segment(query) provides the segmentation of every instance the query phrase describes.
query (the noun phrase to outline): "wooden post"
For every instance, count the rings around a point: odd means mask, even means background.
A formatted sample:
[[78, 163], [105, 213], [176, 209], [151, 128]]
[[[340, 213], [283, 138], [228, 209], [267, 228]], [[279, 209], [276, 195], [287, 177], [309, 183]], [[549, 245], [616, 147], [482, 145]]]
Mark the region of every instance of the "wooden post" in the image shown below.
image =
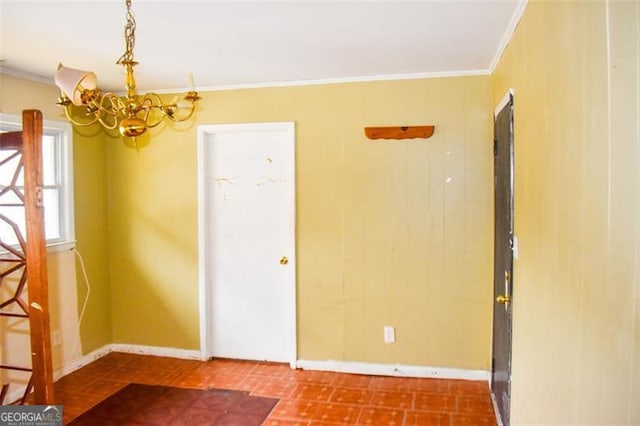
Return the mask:
[[54, 405], [53, 373], [52, 362], [47, 273], [46, 240], [44, 222], [42, 160], [42, 128], [43, 124], [41, 112], [36, 110], [25, 110], [22, 115], [23, 123], [23, 157], [25, 188], [26, 234], [27, 244], [26, 252], [27, 264], [27, 280], [29, 300], [29, 313], [35, 404], [42, 405]]

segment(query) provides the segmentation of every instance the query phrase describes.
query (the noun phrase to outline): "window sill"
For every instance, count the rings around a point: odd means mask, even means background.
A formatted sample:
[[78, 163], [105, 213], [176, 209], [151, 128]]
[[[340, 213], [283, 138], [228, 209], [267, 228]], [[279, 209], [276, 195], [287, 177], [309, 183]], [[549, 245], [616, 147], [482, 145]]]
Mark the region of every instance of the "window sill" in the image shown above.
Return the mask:
[[[47, 243], [46, 250], [47, 254], [62, 252], [71, 250], [75, 249], [76, 241], [72, 240], [70, 241], [62, 241], [50, 243]], [[9, 252], [0, 247], [0, 256], [8, 253]]]
[[54, 253], [72, 250], [75, 248], [76, 243], [75, 239], [70, 241], [63, 241], [52, 243], [48, 243], [46, 247], [47, 254], [48, 253]]

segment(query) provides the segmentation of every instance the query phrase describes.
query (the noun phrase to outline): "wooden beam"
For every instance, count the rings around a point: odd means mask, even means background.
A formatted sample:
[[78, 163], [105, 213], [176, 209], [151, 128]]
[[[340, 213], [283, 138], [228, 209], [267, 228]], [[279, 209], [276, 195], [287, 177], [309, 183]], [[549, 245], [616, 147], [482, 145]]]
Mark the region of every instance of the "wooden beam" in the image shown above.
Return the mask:
[[25, 189], [26, 232], [27, 240], [27, 277], [29, 301], [29, 313], [33, 376], [34, 384], [34, 403], [38, 405], [54, 405], [53, 375], [51, 345], [46, 248], [45, 243], [44, 211], [42, 197], [43, 178], [42, 173], [42, 129], [43, 123], [41, 111], [35, 110], [25, 110], [22, 115], [23, 123], [23, 154]]
[[373, 140], [378, 139], [397, 139], [395, 140], [403, 139], [428, 138], [432, 136], [434, 132], [434, 125], [428, 125], [426, 126], [407, 126], [385, 127], [365, 127], [365, 134], [368, 138]]

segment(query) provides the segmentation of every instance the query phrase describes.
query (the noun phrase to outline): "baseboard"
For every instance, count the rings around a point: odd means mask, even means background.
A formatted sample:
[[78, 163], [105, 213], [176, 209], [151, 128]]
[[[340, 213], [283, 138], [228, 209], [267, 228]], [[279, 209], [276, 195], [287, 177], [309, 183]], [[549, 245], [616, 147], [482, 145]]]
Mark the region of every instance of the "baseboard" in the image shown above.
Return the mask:
[[[55, 381], [68, 374], [108, 354], [111, 350], [108, 344], [88, 354], [74, 360], [64, 363], [60, 366], [54, 367], [53, 376]], [[23, 396], [26, 386], [24, 385], [7, 394], [5, 402], [9, 401], [11, 402], [16, 401]]]
[[[54, 369], [54, 381], [55, 381], [89, 364], [94, 361], [103, 357], [112, 352], [119, 352], [158, 356], [187, 359], [202, 360], [201, 353], [199, 350], [189, 350], [174, 348], [159, 347], [139, 345], [121, 344], [108, 344], [104, 346], [78, 358], [67, 362], [59, 366]], [[15, 401], [23, 397], [26, 385], [18, 388], [7, 394], [5, 401]]]
[[58, 380], [58, 379], [71, 373], [85, 366], [98, 359], [103, 357], [113, 351], [109, 348], [109, 344], [104, 346], [78, 358], [74, 360], [69, 361], [58, 367], [54, 369], [54, 380]]
[[492, 391], [491, 393], [491, 398], [493, 406], [495, 417], [497, 422], [497, 426], [503, 426], [502, 417], [501, 419], [500, 413], [498, 409], [496, 398], [494, 393]]
[[[405, 377], [455, 379], [489, 381], [491, 377], [490, 372], [482, 370], [471, 370], [450, 368], [393, 364], [379, 364], [359, 362], [350, 362], [329, 360], [323, 361], [297, 360], [295, 367], [308, 370], [326, 371], [356, 374]], [[185, 359], [202, 360], [201, 352], [196, 350], [115, 343], [106, 345], [70, 362], [64, 364], [56, 369], [54, 373], [55, 380], [67, 375], [98, 359], [103, 357], [112, 352], [128, 353], [168, 357]], [[14, 401], [22, 397], [24, 386], [8, 394], [6, 401]]]
[[318, 361], [298, 360], [295, 367], [310, 370], [327, 371], [356, 374], [377, 375], [402, 377], [435, 378], [489, 381], [490, 375], [489, 371], [479, 370], [470, 370], [451, 368], [420, 366], [415, 366], [395, 364], [378, 364], [359, 362], [349, 362], [328, 360], [326, 361]]
[[115, 352], [130, 353], [146, 355], [160, 356], [185, 359], [202, 360], [202, 358], [200, 350], [191, 350], [175, 348], [162, 347], [138, 345], [124, 344], [115, 343], [110, 345], [110, 352]]
[[108, 344], [87, 354], [75, 360], [66, 363], [54, 370], [54, 381], [98, 359], [103, 357], [112, 352], [118, 352], [170, 357], [174, 358], [191, 359], [201, 359], [200, 351], [196, 350], [189, 350], [174, 348], [158, 347], [138, 345], [122, 344]]

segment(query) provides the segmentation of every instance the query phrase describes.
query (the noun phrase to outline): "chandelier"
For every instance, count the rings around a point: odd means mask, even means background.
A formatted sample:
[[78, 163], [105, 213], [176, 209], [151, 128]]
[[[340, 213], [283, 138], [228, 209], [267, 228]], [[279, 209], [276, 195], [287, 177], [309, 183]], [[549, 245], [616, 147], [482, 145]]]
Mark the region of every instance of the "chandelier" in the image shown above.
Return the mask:
[[134, 53], [136, 21], [131, 11], [131, 0], [125, 0], [127, 10], [124, 31], [125, 51], [116, 63], [124, 66], [126, 75], [125, 82], [126, 93], [123, 97], [110, 92], [102, 93], [97, 87], [96, 75], [92, 72], [70, 68], [59, 64], [54, 80], [62, 93], [56, 104], [63, 107], [68, 120], [77, 126], [88, 126], [98, 123], [105, 128], [112, 130], [117, 128], [122, 136], [130, 138], [135, 146], [136, 138], [142, 135], [150, 128], [156, 127], [166, 118], [175, 122], [188, 120], [194, 113], [197, 101], [201, 99], [191, 83], [192, 87], [180, 101], [176, 96], [170, 103], [164, 104], [159, 95], [152, 93], [137, 95], [133, 67], [139, 63], [134, 60]]

